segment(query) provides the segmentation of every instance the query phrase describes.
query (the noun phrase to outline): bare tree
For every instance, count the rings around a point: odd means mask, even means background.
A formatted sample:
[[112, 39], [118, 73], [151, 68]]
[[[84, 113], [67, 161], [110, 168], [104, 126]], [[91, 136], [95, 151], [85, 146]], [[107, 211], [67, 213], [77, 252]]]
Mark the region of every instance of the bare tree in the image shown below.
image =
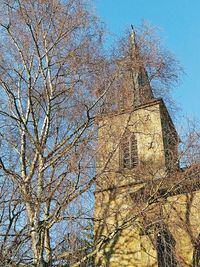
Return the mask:
[[[1, 174], [6, 183], [12, 185], [9, 189], [11, 195], [6, 207], [9, 211], [6, 212], [6, 223], [15, 224], [7, 227], [8, 231], [11, 226], [16, 232], [25, 231], [29, 240], [27, 247], [31, 246], [31, 252], [22, 249], [24, 255], [23, 260], [38, 266], [49, 266], [54, 263], [61, 252], [64, 238], [70, 228], [71, 216], [78, 217], [87, 213], [81, 210], [83, 200], [79, 197], [89, 189], [95, 180], [94, 163], [94, 141], [96, 137], [94, 118], [97, 104], [95, 80], [99, 73], [104, 61], [101, 55], [101, 47], [102, 27], [96, 18], [89, 11], [87, 4], [79, 0], [59, 1], [33, 1], [29, 0], [15, 1], [7, 0], [2, 5], [4, 12], [1, 16], [1, 47], [0, 70], [1, 100], [0, 108], [1, 124]], [[5, 239], [9, 237], [9, 232], [5, 235]], [[15, 261], [12, 254], [9, 259]], [[8, 246], [3, 253], [7, 253]], [[62, 226], [62, 221], [67, 222]], [[2, 212], [6, 211], [3, 206]]]
[[[113, 186], [112, 176], [108, 171], [108, 167], [122, 143], [128, 127], [122, 132], [117, 144], [106, 157], [101, 168], [95, 164], [101, 150], [97, 142], [98, 130], [105, 126], [100, 121], [106, 114], [118, 114], [122, 111], [130, 109], [133, 100], [130, 96], [134, 81], [139, 78], [144, 88], [150, 86], [159, 97], [166, 93], [166, 88], [176, 80], [178, 67], [173, 57], [162, 49], [152, 36], [152, 31], [146, 26], [139, 30], [135, 41], [132, 36], [121, 40], [118, 47], [109, 59], [102, 54], [102, 41], [103, 27], [90, 10], [89, 4], [80, 0], [53, 1], [7, 0], [1, 3], [3, 12], [0, 17], [1, 32], [0, 59], [0, 143], [1, 147], [0, 158], [1, 189], [0, 204], [2, 213], [0, 223], [1, 257], [8, 266], [30, 264], [30, 266], [85, 266], [93, 263], [90, 259], [111, 241], [114, 243], [120, 232], [136, 222], [139, 217], [147, 212], [165, 194], [170, 194], [178, 188], [173, 184], [166, 190], [164, 181], [152, 191], [154, 185], [148, 183], [136, 193], [130, 196], [138, 204], [142, 195], [144, 202], [138, 210], [129, 209], [123, 221], [116, 227], [112, 228], [101, 238], [96, 240], [94, 245], [91, 239], [91, 224], [95, 219], [92, 213], [94, 202], [91, 192], [94, 188], [95, 182], [99, 183], [102, 175], [107, 176], [107, 186]], [[151, 97], [153, 93], [149, 90], [148, 96], [141, 91], [139, 105]], [[104, 141], [117, 137], [109, 130]], [[173, 159], [170, 168], [177, 171], [177, 162]], [[157, 227], [155, 231], [166, 233], [166, 229]], [[141, 168], [137, 174], [142, 176], [146, 168]], [[133, 51], [133, 41], [137, 43], [137, 51]], [[143, 219], [146, 228], [149, 220]], [[130, 181], [130, 174], [123, 174]], [[142, 78], [136, 75], [142, 70]], [[154, 172], [152, 180], [157, 176]], [[157, 243], [162, 244], [161, 238]], [[136, 52], [137, 56], [132, 56]]]

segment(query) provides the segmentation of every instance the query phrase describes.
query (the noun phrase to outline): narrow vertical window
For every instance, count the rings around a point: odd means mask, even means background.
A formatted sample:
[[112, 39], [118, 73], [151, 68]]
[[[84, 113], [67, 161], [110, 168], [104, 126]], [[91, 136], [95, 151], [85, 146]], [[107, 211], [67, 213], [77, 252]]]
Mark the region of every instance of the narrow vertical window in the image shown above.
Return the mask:
[[199, 234], [195, 242], [194, 246], [193, 261], [193, 265], [191, 266], [195, 267], [199, 267], [200, 265], [200, 234]]
[[156, 241], [157, 255], [158, 267], [176, 267], [177, 265], [177, 263], [175, 255], [175, 241], [172, 235], [168, 230], [164, 228], [159, 230]]
[[137, 145], [137, 141], [135, 135], [136, 134], [132, 134], [130, 142], [131, 142], [131, 152], [130, 150], [131, 156], [131, 168], [135, 167], [136, 165], [137, 167], [138, 161], [138, 154]]
[[122, 141], [121, 150], [121, 162], [122, 168], [129, 169], [131, 169], [137, 166], [138, 162], [138, 156], [137, 145], [137, 141], [134, 133], [126, 133]]

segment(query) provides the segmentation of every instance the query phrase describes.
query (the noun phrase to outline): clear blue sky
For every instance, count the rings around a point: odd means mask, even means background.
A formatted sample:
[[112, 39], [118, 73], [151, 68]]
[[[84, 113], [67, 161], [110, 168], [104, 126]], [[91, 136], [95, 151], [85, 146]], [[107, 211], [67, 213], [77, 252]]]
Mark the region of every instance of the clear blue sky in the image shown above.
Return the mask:
[[181, 81], [174, 92], [174, 96], [175, 100], [181, 108], [183, 113], [187, 116], [191, 116], [200, 119], [200, 0], [93, 0], [97, 15], [106, 23], [108, 31], [109, 31], [119, 36], [123, 35], [124, 31], [132, 24], [136, 25], [140, 25], [143, 19], [149, 22], [154, 26], [158, 26], [161, 30], [162, 37], [164, 45], [177, 57], [186, 74], [183, 76]]

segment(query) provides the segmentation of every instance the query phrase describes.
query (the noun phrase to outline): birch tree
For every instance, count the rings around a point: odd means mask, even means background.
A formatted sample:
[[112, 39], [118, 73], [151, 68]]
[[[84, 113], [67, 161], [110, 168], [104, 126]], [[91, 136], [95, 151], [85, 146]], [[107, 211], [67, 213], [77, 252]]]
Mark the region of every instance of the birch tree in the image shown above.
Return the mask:
[[[22, 256], [22, 261], [38, 266], [50, 266], [61, 252], [69, 225], [68, 221], [72, 220], [70, 210], [74, 209], [73, 216], [79, 215], [80, 207], [82, 205], [80, 196], [89, 189], [95, 180], [94, 163], [94, 148], [93, 143], [96, 136], [94, 121], [94, 116], [98, 101], [96, 97], [95, 80], [104, 61], [101, 55], [101, 47], [102, 27], [95, 16], [90, 12], [87, 4], [80, 0], [56, 1], [40, 1], [25, 0], [13, 1], [8, 0], [1, 4], [2, 10], [0, 21], [1, 28], [0, 63], [0, 87], [1, 101], [0, 105], [1, 129], [1, 153], [0, 158], [1, 176], [13, 183], [14, 192], [9, 201], [15, 204], [14, 199], [18, 195], [17, 207], [18, 213], [23, 214], [16, 227], [15, 233], [27, 229], [29, 241], [26, 246], [31, 250]], [[10, 255], [10, 261], [14, 265], [15, 259]], [[76, 209], [72, 203], [77, 202]], [[61, 226], [64, 219], [65, 225]], [[17, 217], [16, 212], [12, 216]]]

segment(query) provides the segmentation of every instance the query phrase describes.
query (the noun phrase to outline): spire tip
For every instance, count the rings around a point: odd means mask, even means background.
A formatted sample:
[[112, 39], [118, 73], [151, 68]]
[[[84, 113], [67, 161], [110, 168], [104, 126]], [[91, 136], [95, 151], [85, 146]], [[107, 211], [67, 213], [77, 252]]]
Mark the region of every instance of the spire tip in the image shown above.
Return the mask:
[[132, 45], [135, 45], [136, 44], [135, 35], [134, 27], [131, 23], [131, 30], [132, 28], [131, 33], [131, 39]]

